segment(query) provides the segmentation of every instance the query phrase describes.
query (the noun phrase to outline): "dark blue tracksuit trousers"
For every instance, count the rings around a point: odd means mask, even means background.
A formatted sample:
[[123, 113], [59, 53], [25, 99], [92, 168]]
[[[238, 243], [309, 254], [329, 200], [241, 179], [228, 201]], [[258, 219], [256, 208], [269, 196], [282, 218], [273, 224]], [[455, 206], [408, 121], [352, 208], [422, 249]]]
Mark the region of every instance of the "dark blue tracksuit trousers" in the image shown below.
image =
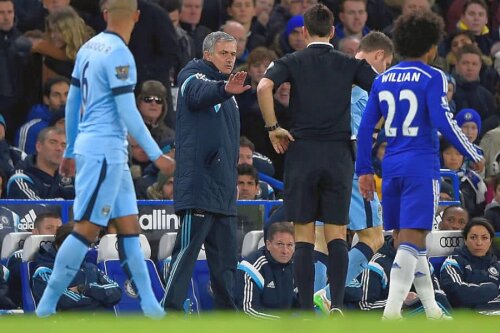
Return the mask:
[[182, 310], [187, 294], [195, 263], [202, 245], [205, 244], [205, 251], [210, 272], [211, 287], [214, 295], [214, 304], [216, 309], [236, 309], [233, 293], [237, 260], [237, 252], [236, 233], [237, 225], [235, 217], [211, 213], [193, 209], [181, 211], [181, 228], [177, 235], [173, 251], [171, 264], [166, 284], [166, 293], [163, 302], [165, 309]]

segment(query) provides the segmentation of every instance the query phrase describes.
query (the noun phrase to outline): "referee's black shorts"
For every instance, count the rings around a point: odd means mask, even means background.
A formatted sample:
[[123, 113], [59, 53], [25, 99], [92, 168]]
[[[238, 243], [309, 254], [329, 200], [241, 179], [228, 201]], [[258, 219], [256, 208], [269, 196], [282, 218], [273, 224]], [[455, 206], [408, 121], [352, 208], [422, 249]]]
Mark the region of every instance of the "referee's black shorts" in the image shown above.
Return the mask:
[[349, 208], [351, 195], [354, 167], [352, 146], [350, 141], [325, 141], [298, 139], [291, 143], [285, 157], [285, 204], [288, 221], [301, 224], [317, 221], [321, 221], [328, 224], [345, 225], [349, 223]]

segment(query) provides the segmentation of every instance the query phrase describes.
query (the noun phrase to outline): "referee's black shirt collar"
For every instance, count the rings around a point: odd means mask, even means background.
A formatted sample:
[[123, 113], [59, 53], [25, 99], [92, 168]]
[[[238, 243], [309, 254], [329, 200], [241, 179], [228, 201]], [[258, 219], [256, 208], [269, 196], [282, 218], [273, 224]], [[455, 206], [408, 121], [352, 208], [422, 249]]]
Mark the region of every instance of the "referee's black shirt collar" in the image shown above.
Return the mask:
[[312, 42], [307, 45], [308, 49], [310, 47], [328, 47], [333, 48], [333, 45], [331, 43], [319, 42]]

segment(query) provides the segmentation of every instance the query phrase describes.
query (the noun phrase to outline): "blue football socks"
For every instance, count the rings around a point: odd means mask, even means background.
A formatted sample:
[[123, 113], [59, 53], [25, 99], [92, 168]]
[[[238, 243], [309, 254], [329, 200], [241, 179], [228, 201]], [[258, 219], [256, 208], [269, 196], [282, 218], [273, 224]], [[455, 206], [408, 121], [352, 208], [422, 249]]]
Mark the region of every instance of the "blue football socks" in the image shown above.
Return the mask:
[[152, 289], [151, 282], [144, 257], [141, 250], [139, 236], [137, 235], [118, 235], [118, 249], [122, 267], [131, 281], [132, 281], [139, 294], [141, 307], [145, 315], [156, 320], [162, 318], [165, 314], [164, 310], [157, 300]]

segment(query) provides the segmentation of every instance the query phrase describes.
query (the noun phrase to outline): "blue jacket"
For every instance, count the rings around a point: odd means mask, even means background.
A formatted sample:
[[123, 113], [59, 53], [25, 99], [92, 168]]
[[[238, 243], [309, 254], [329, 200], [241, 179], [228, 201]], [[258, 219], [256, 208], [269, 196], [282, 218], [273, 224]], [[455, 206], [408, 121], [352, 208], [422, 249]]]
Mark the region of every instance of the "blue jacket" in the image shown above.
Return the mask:
[[176, 212], [187, 209], [200, 209], [213, 213], [236, 216], [236, 197], [237, 165], [239, 154], [239, 142], [240, 128], [238, 107], [235, 98], [224, 90], [228, 76], [217, 71], [213, 65], [204, 60], [194, 59], [179, 73], [178, 81], [180, 86], [176, 118], [176, 150], [175, 157], [177, 165], [174, 178], [174, 205]]
[[[70, 310], [74, 309], [85, 310], [94, 310], [112, 306], [119, 302], [121, 298], [122, 292], [117, 283], [112, 280], [93, 264], [84, 262], [69, 287], [77, 287], [78, 291], [74, 291], [68, 288], [61, 297], [57, 305], [57, 310]], [[37, 266], [32, 278], [32, 289], [33, 295], [37, 303], [38, 303], [46, 287], [51, 274], [55, 259], [56, 251], [51, 242], [47, 244], [42, 245], [35, 258]]]
[[286, 264], [282, 264], [275, 261], [265, 247], [261, 247], [242, 260], [238, 265], [235, 296], [236, 304], [247, 314], [253, 317], [264, 319], [269, 319], [278, 318], [277, 316], [271, 315], [267, 311], [279, 311], [288, 310], [292, 308], [298, 308], [298, 298], [297, 291], [294, 281], [294, 270], [292, 261]]
[[488, 254], [483, 257], [479, 257], [473, 256], [465, 246], [455, 250], [454, 254], [448, 257], [441, 267], [440, 280], [443, 289], [447, 294], [451, 304], [455, 307], [482, 309], [493, 309], [500, 310], [500, 264], [494, 255]]
[[6, 267], [1, 264], [0, 265], [0, 310], [11, 309], [13, 309], [17, 307], [15, 305], [9, 297], [8, 292], [9, 271]]
[[[358, 306], [363, 310], [383, 309], [386, 304], [388, 296], [390, 280], [390, 273], [396, 254], [396, 250], [393, 245], [392, 237], [388, 237], [382, 248], [374, 255], [368, 264], [367, 268], [361, 273], [361, 281], [362, 295]], [[435, 294], [436, 301], [443, 311], [448, 312], [451, 307], [445, 294], [440, 288], [437, 278], [432, 273], [434, 269], [430, 266]], [[423, 311], [421, 301], [417, 301], [409, 306], [412, 312], [419, 312]]]

